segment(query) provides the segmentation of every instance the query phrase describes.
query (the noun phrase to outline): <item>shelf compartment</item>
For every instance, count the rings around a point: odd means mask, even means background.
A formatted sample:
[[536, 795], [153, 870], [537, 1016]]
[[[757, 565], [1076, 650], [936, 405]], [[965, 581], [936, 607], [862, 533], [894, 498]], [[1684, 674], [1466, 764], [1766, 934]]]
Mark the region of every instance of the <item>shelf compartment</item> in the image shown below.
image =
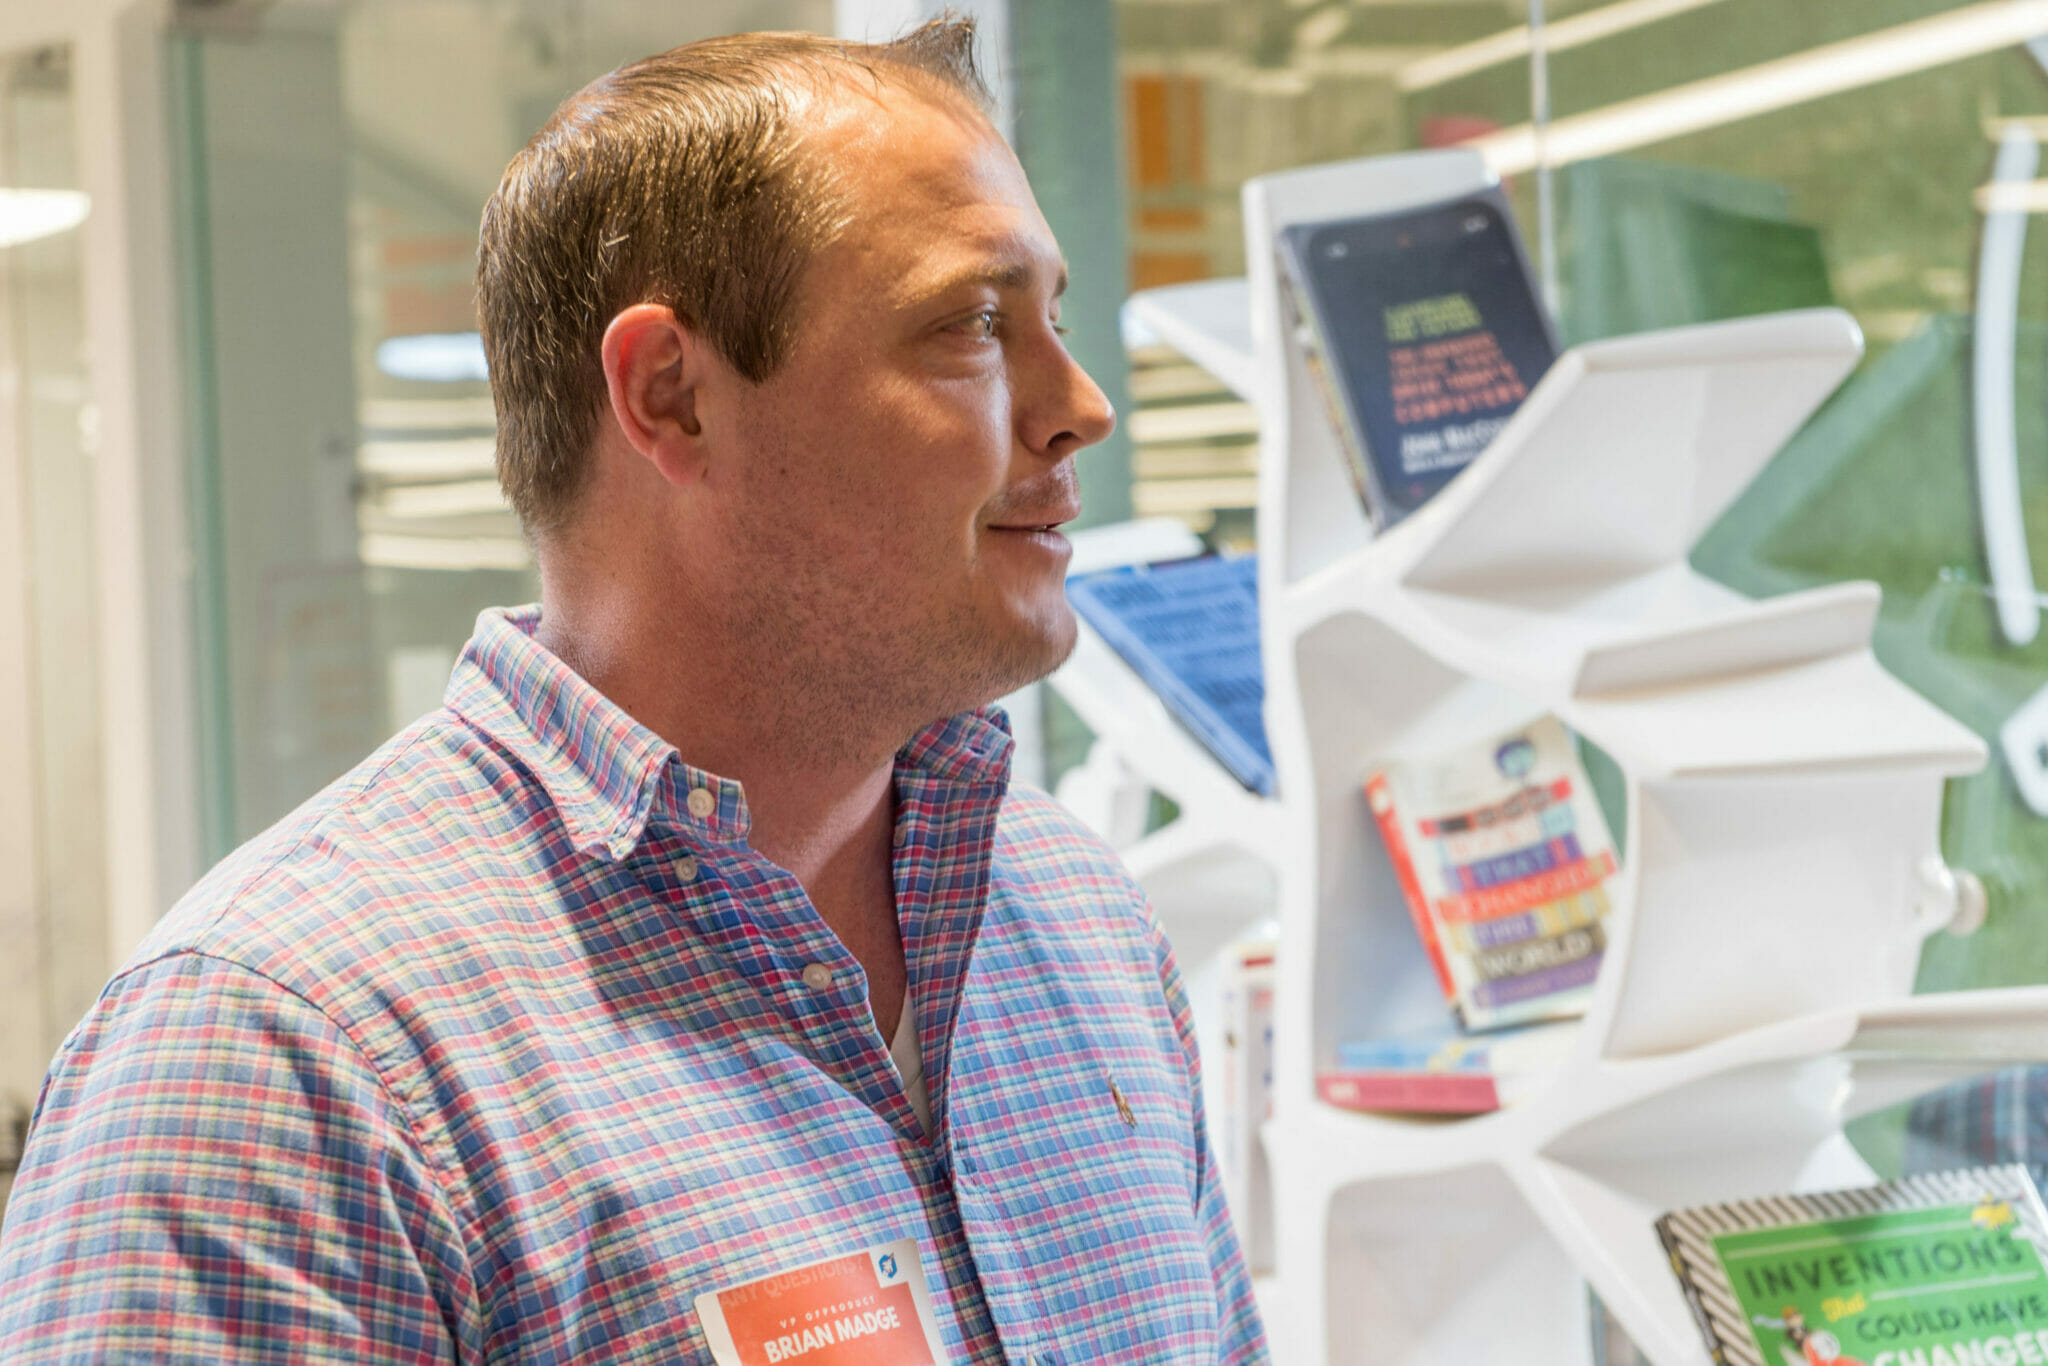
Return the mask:
[[1836, 310], [1808, 310], [1588, 344], [1560, 357], [1494, 442], [1435, 500], [1397, 529], [1409, 586], [1474, 597], [1514, 598], [1530, 590], [1627, 578], [1683, 561], [1698, 538], [1849, 372], [1861, 354], [1860, 335], [1850, 317]]
[[[1567, 1257], [1500, 1167], [1483, 1162], [1427, 1177], [1377, 1181], [1340, 1190], [1330, 1200], [1324, 1243], [1324, 1320], [1329, 1362], [1365, 1366], [1420, 1366], [1424, 1363], [1513, 1361], [1529, 1366], [1583, 1366], [1587, 1340], [1584, 1291]], [[1519, 1323], [1511, 1355], [1505, 1352], [1497, 1328], [1503, 1322]], [[1427, 1252], [1418, 1249], [1413, 1230], [1430, 1229]], [[1559, 1314], [1559, 1306], [1577, 1303], [1582, 1312]]]

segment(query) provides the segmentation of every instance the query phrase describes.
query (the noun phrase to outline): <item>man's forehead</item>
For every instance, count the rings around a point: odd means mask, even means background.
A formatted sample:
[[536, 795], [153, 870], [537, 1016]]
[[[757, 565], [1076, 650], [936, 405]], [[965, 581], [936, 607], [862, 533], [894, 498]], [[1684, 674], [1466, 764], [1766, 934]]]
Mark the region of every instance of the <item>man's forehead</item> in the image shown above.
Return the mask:
[[882, 266], [892, 278], [890, 293], [907, 304], [972, 287], [1061, 293], [1066, 287], [1067, 267], [1033, 197], [1020, 164], [985, 116], [962, 98], [919, 90], [843, 93], [836, 114], [816, 129], [810, 147], [840, 183], [846, 215], [837, 245]]

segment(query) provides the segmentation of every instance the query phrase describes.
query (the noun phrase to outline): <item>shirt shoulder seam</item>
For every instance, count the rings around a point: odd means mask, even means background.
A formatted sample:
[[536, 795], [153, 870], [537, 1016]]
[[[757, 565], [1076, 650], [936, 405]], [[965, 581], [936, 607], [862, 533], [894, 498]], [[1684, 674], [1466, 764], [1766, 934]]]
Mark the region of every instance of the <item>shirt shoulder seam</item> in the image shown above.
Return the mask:
[[[290, 842], [282, 845], [247, 871], [219, 901], [217, 906], [190, 933], [195, 936], [202, 930], [214, 928], [220, 920], [238, 907], [256, 882], [275, 871], [302, 849], [332, 819], [353, 810], [373, 785], [383, 778], [390, 768], [419, 745], [428, 732], [422, 731], [391, 752], [370, 772], [353, 775], [349, 780], [349, 790], [328, 809], [297, 832]], [[192, 952], [228, 963], [236, 960], [201, 949], [195, 944], [184, 943], [171, 945], [151, 958], [132, 964], [115, 975], [117, 979], [133, 969], [145, 966], [181, 952]]]
[[180, 946], [124, 968], [109, 982], [109, 990], [148, 968], [182, 958], [199, 959], [218, 964], [242, 975], [265, 983], [293, 999], [324, 1021], [343, 1039], [375, 1081], [382, 1101], [403, 1127], [417, 1154], [434, 1174], [435, 1181], [461, 1221], [472, 1268], [478, 1263], [474, 1231], [480, 1224], [480, 1215], [432, 1148], [411, 1106], [399, 1093], [384, 1070], [348, 1024], [300, 990], [252, 964], [224, 954], [190, 946]]

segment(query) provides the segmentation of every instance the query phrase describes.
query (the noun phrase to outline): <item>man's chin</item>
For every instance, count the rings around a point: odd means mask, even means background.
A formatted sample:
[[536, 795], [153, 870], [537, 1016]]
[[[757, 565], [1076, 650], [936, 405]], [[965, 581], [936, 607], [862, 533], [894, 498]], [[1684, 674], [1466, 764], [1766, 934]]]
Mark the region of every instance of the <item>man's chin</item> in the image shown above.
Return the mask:
[[1078, 641], [1078, 624], [1062, 597], [1056, 610], [1031, 623], [1020, 623], [1019, 630], [986, 641], [975, 691], [978, 695], [968, 705], [986, 705], [1052, 674], [1072, 655]]
[[1074, 613], [1062, 596], [1057, 610], [1037, 635], [1038, 648], [1035, 659], [1028, 669], [1028, 676], [1014, 686], [1018, 687], [1041, 680], [1054, 672], [1071, 657], [1078, 643], [1079, 626]]

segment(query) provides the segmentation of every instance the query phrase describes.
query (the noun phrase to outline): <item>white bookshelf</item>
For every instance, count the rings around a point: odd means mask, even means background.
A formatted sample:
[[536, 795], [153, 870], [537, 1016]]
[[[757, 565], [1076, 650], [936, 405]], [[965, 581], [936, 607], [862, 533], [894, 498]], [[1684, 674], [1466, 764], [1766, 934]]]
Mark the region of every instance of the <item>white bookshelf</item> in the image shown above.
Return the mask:
[[[1685, 560], [1694, 542], [1855, 364], [1862, 342], [1846, 314], [1811, 311], [1598, 343], [1564, 355], [1484, 456], [1424, 509], [1375, 541], [1299, 352], [1282, 330], [1271, 245], [1282, 225], [1398, 209], [1491, 185], [1477, 156], [1448, 151], [1311, 168], [1250, 181], [1244, 193], [1250, 279], [1152, 291], [1132, 301], [1150, 326], [1260, 408], [1260, 585], [1268, 728], [1280, 782], [1273, 802], [1181, 779], [1189, 849], [1232, 848], [1274, 870], [1280, 926], [1275, 1118], [1264, 1135], [1275, 1195], [1277, 1281], [1264, 1300], [1281, 1362], [1582, 1364], [1589, 1359], [1584, 1290], [1589, 1283], [1658, 1366], [1696, 1366], [1707, 1357], [1651, 1227], [1658, 1212], [1691, 1203], [1871, 1179], [1841, 1133], [1847, 1119], [2005, 1062], [2048, 1058], [2048, 988], [1910, 997], [1921, 941], [1965, 915], [1937, 847], [1942, 782], [1983, 762], [1977, 737], [1884, 673], [1868, 648], [1878, 590], [1855, 583], [1755, 603], [1696, 575]], [[1360, 792], [1368, 769], [1390, 757], [1472, 741], [1548, 710], [1616, 759], [1626, 779], [1627, 835], [1602, 974], [1571, 1060], [1542, 1092], [1506, 1112], [1454, 1121], [1369, 1116], [1322, 1105], [1313, 1078], [1341, 1038], [1440, 1022], [1445, 1010]], [[1107, 702], [1083, 713], [1137, 775], [1174, 769], [1145, 706]]]

